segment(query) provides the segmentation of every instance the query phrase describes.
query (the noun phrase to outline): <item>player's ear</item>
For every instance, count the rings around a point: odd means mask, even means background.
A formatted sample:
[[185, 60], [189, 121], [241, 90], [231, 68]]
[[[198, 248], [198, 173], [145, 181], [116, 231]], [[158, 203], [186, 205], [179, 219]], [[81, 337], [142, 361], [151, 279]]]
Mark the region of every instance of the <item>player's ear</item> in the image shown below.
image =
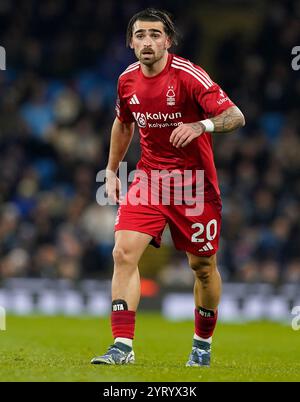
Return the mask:
[[168, 37], [167, 37], [165, 45], [165, 49], [169, 49], [172, 45], [172, 42], [170, 38]]
[[131, 38], [129, 45], [131, 49], [133, 49], [133, 45], [132, 40]]

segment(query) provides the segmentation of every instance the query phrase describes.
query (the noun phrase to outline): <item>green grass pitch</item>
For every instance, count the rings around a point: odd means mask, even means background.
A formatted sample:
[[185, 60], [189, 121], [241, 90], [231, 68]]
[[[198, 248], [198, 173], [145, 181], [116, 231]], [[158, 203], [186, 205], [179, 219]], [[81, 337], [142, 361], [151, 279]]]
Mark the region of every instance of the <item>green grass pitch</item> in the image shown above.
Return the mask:
[[300, 381], [300, 331], [293, 331], [290, 326], [264, 322], [231, 325], [219, 323], [214, 338], [212, 362], [211, 368], [186, 368], [185, 364], [190, 351], [193, 328], [193, 322], [171, 322], [156, 314], [146, 314], [140, 313], [137, 317], [135, 346], [136, 364], [131, 366], [94, 366], [89, 363], [91, 358], [104, 352], [111, 341], [109, 318], [98, 319], [87, 317], [72, 318], [62, 317], [46, 317], [38, 316], [22, 317], [8, 316], [5, 331], [0, 331], [0, 381], [105, 381], [109, 382], [120, 381], [177, 381], [181, 382], [190, 381]]

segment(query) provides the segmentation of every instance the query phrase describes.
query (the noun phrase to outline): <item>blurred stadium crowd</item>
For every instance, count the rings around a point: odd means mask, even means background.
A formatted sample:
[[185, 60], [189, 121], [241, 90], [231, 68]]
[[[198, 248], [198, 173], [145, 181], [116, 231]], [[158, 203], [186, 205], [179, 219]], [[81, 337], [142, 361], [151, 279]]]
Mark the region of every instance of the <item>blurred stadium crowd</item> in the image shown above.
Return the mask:
[[[98, 185], [95, 174], [106, 166], [111, 124], [114, 117], [115, 90], [118, 75], [135, 58], [125, 46], [125, 28], [131, 15], [150, 3], [146, 1], [42, 1], [14, 1], [2, 0], [0, 4], [0, 42], [7, 50], [7, 70], [0, 72], [0, 190], [1, 203], [0, 224], [0, 279], [12, 277], [48, 277], [53, 278], [110, 277], [112, 267], [113, 225], [116, 211], [114, 207], [101, 207], [96, 204], [95, 195]], [[211, 62], [214, 67], [212, 76], [239, 106], [246, 116], [246, 127], [238, 133], [215, 137], [215, 158], [223, 200], [223, 223], [219, 259], [220, 267], [225, 280], [262, 281], [277, 284], [281, 282], [300, 282], [300, 119], [299, 115], [300, 77], [291, 67], [291, 49], [300, 43], [300, 8], [296, 1], [271, 2], [254, 37], [246, 40], [242, 32], [232, 32], [218, 43]], [[189, 21], [185, 11], [196, 2], [188, 1], [183, 3], [167, 1], [162, 5], [185, 23], [185, 35], [179, 48], [175, 52], [201, 65], [201, 50], [193, 44], [203, 41], [203, 33], [194, 20]], [[164, 283], [171, 283], [183, 274], [177, 269], [185, 270], [184, 255], [174, 251], [167, 238], [166, 245], [171, 260], [159, 277]], [[139, 148], [136, 135], [127, 158], [130, 168], [134, 168]]]

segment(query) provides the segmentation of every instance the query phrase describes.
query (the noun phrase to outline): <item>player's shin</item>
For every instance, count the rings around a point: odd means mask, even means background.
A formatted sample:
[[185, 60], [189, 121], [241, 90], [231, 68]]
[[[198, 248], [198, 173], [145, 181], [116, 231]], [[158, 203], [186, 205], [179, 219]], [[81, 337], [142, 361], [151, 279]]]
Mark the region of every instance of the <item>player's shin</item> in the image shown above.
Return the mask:
[[127, 270], [126, 280], [124, 276], [124, 269], [122, 273], [115, 266], [115, 270], [112, 285], [112, 305], [111, 322], [112, 332], [114, 339], [114, 343], [124, 344], [132, 348], [133, 340], [134, 339], [136, 311], [140, 298], [140, 279], [138, 269], [134, 270]]
[[203, 268], [200, 263], [199, 269], [195, 269], [195, 284], [194, 288], [195, 308], [195, 327], [192, 351], [186, 366], [190, 367], [197, 366], [210, 367], [212, 337], [217, 321], [218, 313], [217, 309], [220, 298], [221, 290], [221, 278], [215, 264], [211, 264], [208, 268], [205, 264]]
[[132, 348], [132, 342], [134, 337], [135, 323], [135, 315], [136, 315], [135, 311], [130, 311], [125, 300], [118, 299], [113, 301], [112, 303], [111, 326], [114, 339], [114, 343], [121, 343], [126, 345]]
[[221, 294], [221, 280], [220, 275], [216, 267], [212, 267], [207, 273], [203, 275], [195, 273], [196, 275], [194, 290], [195, 306], [195, 328], [194, 339], [211, 343], [214, 330], [216, 325], [218, 314], [217, 310]]
[[213, 333], [217, 322], [218, 310], [208, 310], [201, 307], [195, 308], [195, 326], [194, 339], [200, 341], [206, 342], [211, 344], [212, 340]]

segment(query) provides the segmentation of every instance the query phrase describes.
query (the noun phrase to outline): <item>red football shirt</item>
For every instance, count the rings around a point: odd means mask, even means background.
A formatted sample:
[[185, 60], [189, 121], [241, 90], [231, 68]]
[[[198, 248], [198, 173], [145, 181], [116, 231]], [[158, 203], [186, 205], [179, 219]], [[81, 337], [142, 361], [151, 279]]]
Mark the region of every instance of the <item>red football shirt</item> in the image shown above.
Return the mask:
[[118, 83], [118, 97], [116, 107], [117, 117], [123, 122], [136, 122], [139, 128], [141, 147], [141, 159], [136, 167], [149, 171], [149, 169], [166, 170], [184, 169], [195, 170], [204, 170], [204, 189], [206, 201], [220, 196], [213, 155], [211, 134], [206, 132], [183, 148], [176, 148], [168, 141], [172, 132], [180, 124], [194, 122], [218, 115], [234, 104], [217, 84], [213, 82], [209, 76], [203, 69], [187, 60], [169, 53], [167, 65], [159, 74], [153, 77], [147, 77], [143, 74], [139, 62], [133, 63], [120, 75]]

